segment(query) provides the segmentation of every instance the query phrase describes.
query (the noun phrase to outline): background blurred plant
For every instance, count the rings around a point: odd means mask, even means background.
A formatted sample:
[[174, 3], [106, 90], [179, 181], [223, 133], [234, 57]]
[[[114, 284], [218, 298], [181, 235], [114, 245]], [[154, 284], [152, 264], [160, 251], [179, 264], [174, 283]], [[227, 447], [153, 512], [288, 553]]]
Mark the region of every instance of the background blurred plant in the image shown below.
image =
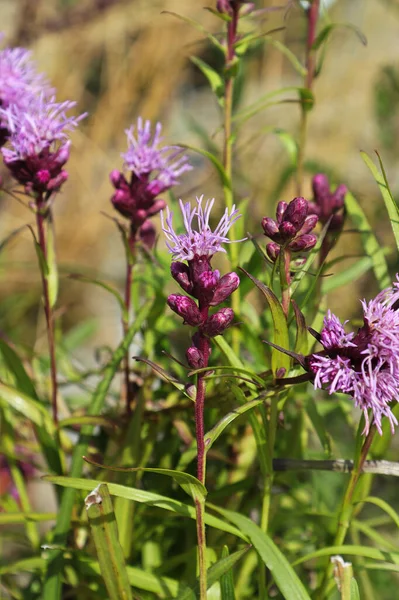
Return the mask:
[[[397, 453], [390, 429], [399, 412], [389, 398], [395, 394], [396, 351], [377, 332], [383, 317], [396, 327], [396, 297], [375, 296], [394, 282], [398, 261], [390, 227], [399, 246], [398, 210], [381, 163], [361, 154], [377, 185], [358, 158], [358, 141], [375, 146], [379, 129], [365, 128], [356, 92], [370, 76], [362, 61], [386, 63], [386, 56], [376, 59], [374, 30], [367, 23], [382, 21], [386, 40], [399, 25], [375, 4], [329, 2], [218, 2], [206, 12], [196, 3], [145, 3], [124, 1], [49, 3], [15, 2], [9, 14], [8, 47], [34, 45], [36, 59], [57, 90], [57, 98], [73, 97], [90, 115], [73, 134], [72, 156], [63, 131], [80, 120], [64, 115], [71, 103], [51, 104], [47, 82], [36, 78], [24, 50], [2, 50], [0, 68], [15, 54], [29, 85], [42, 82], [46, 96], [21, 108], [2, 101], [3, 156], [10, 168], [2, 170], [2, 200], [1, 276], [8, 280], [3, 293], [0, 347], [0, 491], [2, 535], [12, 543], [2, 546], [1, 593], [10, 598], [223, 598], [359, 598], [391, 598], [396, 585], [399, 521], [393, 484]], [[16, 199], [28, 194], [28, 206], [50, 226], [51, 194], [62, 186], [54, 206], [57, 229], [57, 262], [53, 241], [40, 245], [38, 268], [23, 233], [29, 221]], [[172, 276], [189, 296], [175, 295], [169, 271], [170, 261], [157, 214], [166, 205], [178, 216], [174, 185], [181, 179], [179, 194], [185, 201], [199, 191], [216, 199], [212, 218], [198, 206], [172, 224], [169, 216], [163, 225], [174, 257]], [[210, 260], [202, 258], [195, 241], [209, 239], [227, 204], [218, 232], [227, 241], [249, 238]], [[47, 318], [46, 287], [52, 291], [53, 358], [44, 344], [38, 279], [41, 272]], [[382, 134], [396, 108], [391, 94], [378, 85], [375, 106]], [[354, 404], [374, 409], [381, 436], [369, 431]], [[344, 332], [337, 319], [328, 330], [327, 306], [343, 320], [353, 315], [353, 335]], [[34, 165], [15, 164], [33, 155], [19, 152], [20, 139], [34, 141]], [[139, 114], [171, 124], [159, 149], [160, 124], [152, 128]], [[108, 211], [111, 201], [125, 220], [96, 218], [102, 207]], [[105, 319], [89, 319], [103, 294]], [[354, 142], [345, 115], [358, 124], [361, 135]], [[179, 326], [167, 303], [198, 333]], [[0, 69], [0, 99], [11, 81]], [[365, 296], [365, 321], [358, 321], [358, 299]], [[228, 231], [235, 203], [243, 217]], [[361, 14], [371, 49], [357, 25]], [[267, 254], [264, 232], [277, 246]], [[311, 384], [315, 373], [317, 387], [328, 384], [331, 396]], [[396, 160], [394, 145], [389, 147], [388, 166]], [[357, 384], [370, 376], [370, 386], [359, 391]], [[58, 411], [49, 416], [57, 388]], [[376, 396], [372, 376], [381, 373]], [[22, 272], [31, 288], [17, 283]], [[381, 103], [392, 108], [385, 121]], [[115, 171], [123, 154], [125, 171]], [[127, 151], [123, 132], [130, 124]], [[200, 542], [206, 525], [207, 548]], [[337, 363], [347, 369], [338, 379]], [[68, 183], [62, 172], [68, 158]], [[200, 232], [191, 228], [198, 215]], [[198, 418], [195, 434], [193, 398]], [[50, 161], [44, 177], [42, 160]], [[219, 307], [210, 318], [208, 307]], [[50, 473], [39, 483], [38, 474]]]

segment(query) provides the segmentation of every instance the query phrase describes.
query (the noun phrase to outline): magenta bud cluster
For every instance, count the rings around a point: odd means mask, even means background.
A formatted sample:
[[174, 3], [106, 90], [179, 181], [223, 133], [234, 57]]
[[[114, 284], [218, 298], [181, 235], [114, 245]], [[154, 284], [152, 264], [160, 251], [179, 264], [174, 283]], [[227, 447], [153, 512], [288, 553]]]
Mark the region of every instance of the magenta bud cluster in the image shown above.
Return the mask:
[[324, 225], [331, 219], [329, 227], [329, 232], [338, 232], [342, 229], [344, 222], [344, 202], [347, 191], [347, 187], [342, 184], [337, 187], [334, 192], [331, 190], [328, 178], [325, 174], [318, 174], [313, 177], [312, 183], [313, 193], [314, 194], [313, 201], [309, 203], [309, 213], [317, 215], [321, 223]]
[[234, 271], [221, 277], [218, 270], [213, 270], [207, 257], [196, 257], [187, 264], [177, 261], [171, 263], [171, 274], [183, 290], [192, 297], [180, 294], [171, 294], [168, 298], [167, 303], [172, 310], [183, 318], [185, 324], [198, 328], [198, 332], [193, 337], [193, 345], [186, 352], [187, 363], [193, 368], [200, 368], [206, 365], [208, 356], [204, 358], [201, 341], [203, 337], [210, 338], [220, 335], [230, 326], [234, 318], [234, 312], [231, 308], [223, 307], [213, 314], [209, 315], [209, 309], [224, 303], [238, 287], [240, 282], [238, 275]]
[[318, 221], [318, 216], [315, 214], [309, 214], [309, 203], [305, 198], [297, 197], [292, 200], [288, 205], [286, 202], [279, 202], [276, 211], [276, 220], [265, 216], [262, 220], [262, 227], [265, 235], [269, 237], [272, 241], [266, 247], [269, 258], [274, 262], [279, 255], [281, 246], [287, 247], [293, 252], [306, 252], [315, 246], [317, 239], [315, 235], [311, 233]]

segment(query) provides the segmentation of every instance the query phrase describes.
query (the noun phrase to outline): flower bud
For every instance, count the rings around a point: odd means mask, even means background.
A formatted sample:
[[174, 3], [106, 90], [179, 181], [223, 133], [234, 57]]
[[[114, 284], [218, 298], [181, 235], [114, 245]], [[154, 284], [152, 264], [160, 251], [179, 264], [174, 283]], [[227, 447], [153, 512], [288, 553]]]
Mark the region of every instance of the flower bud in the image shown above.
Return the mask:
[[283, 218], [283, 222], [290, 222], [295, 228], [297, 232], [303, 225], [308, 212], [308, 203], [306, 199], [302, 197], [295, 197], [289, 204], [284, 214]]
[[344, 206], [344, 202], [345, 196], [348, 190], [345, 184], [340, 184], [335, 191], [333, 195], [334, 201], [334, 208], [337, 209], [341, 208]]
[[317, 241], [317, 237], [312, 234], [305, 234], [299, 236], [289, 244], [289, 248], [294, 252], [307, 251], [314, 247]]
[[216, 286], [220, 278], [220, 273], [217, 269], [213, 271], [211, 270], [209, 271], [204, 271], [198, 276], [197, 283], [200, 293], [206, 295], [204, 296], [212, 297]]
[[283, 221], [279, 227], [281, 237], [283, 241], [287, 241], [295, 237], [297, 230], [295, 226], [291, 223], [287, 221]]
[[277, 206], [276, 213], [277, 223], [280, 224], [281, 224], [284, 214], [288, 206], [288, 205], [286, 202], [282, 201], [280, 201]]
[[46, 169], [40, 169], [35, 175], [35, 180], [40, 184], [44, 185], [48, 183], [51, 178], [50, 170]]
[[201, 314], [196, 304], [192, 299], [182, 295], [178, 294], [173, 294], [168, 297], [167, 302], [170, 308], [185, 320], [183, 322], [193, 326], [199, 325], [203, 319]]
[[140, 228], [139, 231], [139, 235], [142, 242], [148, 249], [152, 249], [155, 243], [156, 236], [156, 232], [155, 228], [152, 223], [147, 219]]
[[279, 230], [278, 225], [274, 219], [268, 217], [264, 217], [262, 220], [262, 226], [265, 235], [273, 239], [274, 236], [279, 234]]
[[266, 245], [266, 251], [270, 259], [274, 262], [276, 261], [279, 255], [280, 251], [280, 246], [276, 243], [273, 242]]
[[66, 142], [68, 143], [63, 144], [58, 151], [54, 157], [55, 162], [60, 165], [62, 166], [69, 160], [70, 154], [70, 142]]
[[205, 366], [204, 359], [202, 352], [197, 348], [194, 346], [187, 348], [186, 354], [186, 358], [188, 363], [190, 367], [194, 369], [198, 369], [201, 368]]
[[177, 261], [173, 261], [170, 268], [172, 277], [173, 277], [184, 291], [188, 293], [191, 293], [193, 286], [192, 282], [190, 281], [189, 274], [189, 270], [188, 266], [184, 263]]
[[126, 183], [126, 181], [124, 175], [119, 171], [115, 169], [116, 170], [112, 170], [109, 176], [111, 182], [114, 187], [118, 189], [121, 185], [122, 183]]
[[45, 188], [49, 191], [58, 190], [61, 186], [62, 184], [66, 182], [68, 178], [68, 174], [66, 170], [62, 170], [58, 175], [50, 180]]
[[308, 234], [309, 233], [313, 230], [316, 225], [318, 221], [318, 216], [315, 214], [310, 214], [310, 215], [306, 217], [305, 221], [302, 227], [298, 233], [298, 235]]
[[153, 202], [153, 203], [147, 211], [147, 217], [153, 216], [160, 212], [162, 210], [166, 208], [166, 202], [160, 199]]
[[229, 0], [217, 0], [216, 7], [216, 9], [219, 13], [231, 15], [233, 14], [232, 8], [231, 4], [233, 3]]
[[211, 302], [210, 303], [211, 306], [216, 306], [221, 303], [225, 301], [239, 286], [240, 280], [238, 276], [234, 271], [225, 275], [220, 279], [218, 283]]
[[208, 318], [202, 329], [203, 333], [210, 337], [214, 337], [218, 335], [222, 334], [225, 329], [229, 327], [234, 318], [234, 311], [230, 308], [222, 308], [216, 313]]

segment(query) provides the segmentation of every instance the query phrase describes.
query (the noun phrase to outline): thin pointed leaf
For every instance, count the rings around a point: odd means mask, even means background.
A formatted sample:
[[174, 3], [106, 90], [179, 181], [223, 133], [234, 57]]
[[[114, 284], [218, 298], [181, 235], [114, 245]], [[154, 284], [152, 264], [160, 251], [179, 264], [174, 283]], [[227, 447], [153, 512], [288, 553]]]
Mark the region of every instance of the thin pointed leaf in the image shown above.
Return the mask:
[[374, 273], [380, 288], [383, 289], [389, 286], [391, 281], [389, 274], [387, 265], [383, 251], [364, 212], [354, 196], [348, 191], [345, 197], [345, 205], [347, 212], [350, 217], [353, 224], [360, 232], [363, 249], [372, 262]]
[[179, 148], [180, 147], [193, 151], [203, 156], [212, 162], [218, 173], [223, 187], [231, 191], [232, 187], [231, 181], [228, 177], [226, 173], [223, 165], [219, 159], [215, 155], [210, 152], [206, 150], [189, 145], [185, 144], [179, 144]]
[[119, 292], [110, 285], [102, 281], [89, 277], [79, 274], [73, 274], [69, 275], [70, 278], [84, 283], [88, 283], [100, 287], [114, 296], [118, 302], [118, 303], [124, 315], [126, 310], [124, 302]]
[[271, 572], [275, 583], [286, 600], [311, 600], [305, 588], [288, 561], [268, 535], [260, 529], [261, 528], [244, 515], [212, 505], [210, 505], [213, 510], [227, 518], [237, 527], [246, 533], [258, 554], [264, 563]]
[[58, 295], [58, 271], [56, 257], [55, 246], [54, 225], [50, 212], [50, 217], [45, 221], [46, 233], [47, 269], [47, 276], [49, 295], [49, 303], [52, 308], [55, 306]]
[[206, 36], [210, 42], [224, 54], [226, 54], [226, 48], [220, 43], [218, 39], [209, 32], [198, 22], [188, 17], [179, 14], [172, 11], [167, 10], [162, 12], [163, 14], [167, 14], [175, 17], [187, 23], [200, 32]]
[[[287, 323], [281, 304], [273, 292], [267, 286], [243, 269], [241, 269], [253, 282], [263, 294], [265, 297], [269, 306], [272, 316], [274, 328], [274, 343], [282, 348], [289, 349], [289, 340]], [[272, 354], [272, 370], [274, 374], [280, 368], [285, 368], [288, 373], [290, 366], [290, 357], [280, 352], [273, 348], [271, 352]]]
[[[170, 511], [195, 520], [196, 516], [195, 508], [174, 499], [143, 490], [106, 482], [111, 495], [154, 506]], [[57, 476], [44, 476], [43, 479], [60, 486], [75, 490], [83, 490], [89, 492], [95, 488], [98, 483], [96, 480], [71, 477]], [[210, 514], [205, 514], [205, 523], [210, 526], [225, 532], [233, 534], [248, 543], [247, 535], [235, 527]]]
[[209, 83], [212, 90], [217, 98], [220, 105], [223, 106], [224, 82], [220, 74], [215, 71], [212, 67], [198, 57], [194, 56], [191, 56], [190, 59], [201, 71], [207, 79]]
[[387, 209], [397, 246], [399, 249], [399, 209], [392, 195], [381, 160], [377, 152], [378, 159], [380, 164], [381, 173], [377, 168], [371, 159], [365, 152], [360, 152], [361, 155], [365, 163], [371, 172], [379, 188]]
[[86, 457], [85, 458], [86, 462], [102, 469], [111, 471], [128, 473], [141, 471], [144, 472], [149, 472], [156, 473], [170, 477], [192, 498], [204, 500], [207, 494], [207, 491], [204, 485], [194, 476], [186, 473], [174, 470], [159, 468], [152, 468], [138, 467], [134, 468], [124, 467], [114, 467], [100, 464]]
[[[229, 569], [220, 579], [221, 596], [221, 600], [235, 600], [233, 569]], [[222, 558], [227, 558], [229, 555], [229, 551], [227, 546], [224, 546], [222, 550]]]
[[397, 527], [399, 528], [399, 516], [395, 510], [384, 500], [380, 498], [376, 497], [369, 496], [360, 502], [362, 503], [365, 502], [373, 504], [380, 508], [389, 515]]
[[86, 506], [89, 523], [100, 566], [102, 576], [109, 595], [110, 600], [132, 600], [132, 595], [124, 558], [122, 548], [119, 541], [118, 529], [112, 504], [108, 489], [106, 484], [101, 484], [86, 497]]

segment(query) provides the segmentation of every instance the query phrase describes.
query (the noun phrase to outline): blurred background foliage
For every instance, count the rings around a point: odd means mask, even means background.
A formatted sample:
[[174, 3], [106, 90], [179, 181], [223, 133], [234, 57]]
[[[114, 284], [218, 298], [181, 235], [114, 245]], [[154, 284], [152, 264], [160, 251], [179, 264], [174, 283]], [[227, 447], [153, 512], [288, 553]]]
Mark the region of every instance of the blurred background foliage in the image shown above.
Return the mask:
[[[220, 59], [197, 31], [163, 11], [174, 11], [199, 21], [208, 29], [218, 33], [221, 24], [196, 0], [0, 0], [0, 20], [7, 44], [31, 47], [40, 69], [47, 72], [61, 99], [76, 99], [80, 110], [89, 110], [89, 117], [74, 137], [74, 150], [69, 164], [70, 180], [56, 203], [57, 249], [61, 273], [61, 303], [64, 330], [89, 317], [93, 319], [93, 344], [116, 342], [120, 337], [118, 310], [106, 294], [67, 279], [66, 275], [77, 268], [117, 283], [123, 279], [122, 247], [117, 230], [101, 212], [111, 214], [109, 172], [121, 166], [120, 153], [126, 146], [124, 130], [139, 116], [162, 121], [167, 142], [181, 142], [204, 147], [221, 145], [219, 110], [206, 80], [189, 58], [195, 54], [216, 67]], [[399, 65], [395, 52], [399, 37], [399, 2], [395, 0], [338, 0], [328, 3], [328, 17], [332, 22], [351, 23], [360, 29], [368, 39], [365, 47], [350, 29], [336, 29], [330, 38], [322, 71], [315, 83], [315, 106], [310, 116], [306, 158], [311, 170], [327, 170], [337, 182], [345, 182], [363, 206], [380, 240], [389, 242], [390, 232], [377, 191], [358, 153], [380, 149], [394, 193], [399, 191], [399, 179], [395, 165], [398, 157]], [[271, 213], [277, 199], [291, 200], [296, 188], [286, 179], [290, 166], [289, 153], [271, 129], [283, 127], [296, 137], [300, 113], [298, 103], [285, 102], [267, 108], [254, 119], [250, 119], [239, 129], [235, 160], [236, 199], [249, 198], [246, 228], [260, 235], [259, 217]], [[2, 312], [0, 328], [8, 333], [15, 332], [29, 344], [36, 338], [38, 300], [40, 285], [28, 231], [24, 231], [1, 253], [0, 266]], [[299, 76], [278, 49], [260, 42], [244, 61], [235, 100], [237, 107], [244, 107], [270, 91], [301, 84]], [[304, 54], [305, 24], [303, 11], [296, 2], [280, 0], [259, 0], [257, 5], [271, 9], [264, 16], [263, 30], [281, 29], [272, 36], [284, 42], [300, 59]], [[196, 193], [222, 198], [218, 177], [208, 162], [192, 153], [195, 169], [177, 190], [178, 196], [193, 197]], [[27, 211], [11, 198], [0, 197], [0, 230], [1, 238], [27, 221]], [[357, 294], [344, 295], [339, 292], [330, 305], [348, 316], [358, 309]], [[343, 235], [338, 253], [352, 255], [360, 252], [355, 235]], [[357, 282], [360, 296], [370, 289], [367, 275]], [[310, 172], [304, 194], [310, 197]], [[351, 265], [350, 257], [337, 269]], [[94, 328], [97, 318], [102, 328]]]

